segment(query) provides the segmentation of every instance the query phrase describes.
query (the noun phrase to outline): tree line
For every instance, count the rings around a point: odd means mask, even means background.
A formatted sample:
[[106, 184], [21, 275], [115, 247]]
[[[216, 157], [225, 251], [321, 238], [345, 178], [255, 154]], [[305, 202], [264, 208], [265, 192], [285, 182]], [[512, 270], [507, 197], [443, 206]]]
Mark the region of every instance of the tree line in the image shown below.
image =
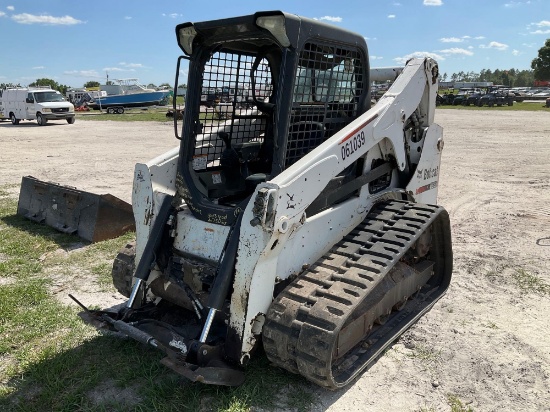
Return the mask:
[[547, 39], [543, 47], [538, 50], [538, 55], [531, 63], [531, 70], [519, 70], [513, 69], [503, 70], [497, 69], [493, 71], [489, 69], [483, 69], [478, 73], [472, 72], [464, 72], [454, 73], [449, 76], [447, 73], [440, 74], [439, 81], [468, 82], [492, 82], [495, 84], [500, 84], [512, 87], [529, 87], [533, 86], [535, 80], [546, 81], [550, 81], [550, 39]]
[[489, 69], [484, 69], [477, 73], [472, 71], [468, 72], [461, 71], [457, 73], [453, 73], [449, 76], [447, 73], [441, 74], [439, 80], [445, 82], [449, 81], [458, 82], [493, 82], [493, 84], [500, 84], [512, 87], [532, 87], [535, 79], [534, 72], [533, 70], [519, 70], [513, 68], [506, 70], [497, 69], [493, 71]]

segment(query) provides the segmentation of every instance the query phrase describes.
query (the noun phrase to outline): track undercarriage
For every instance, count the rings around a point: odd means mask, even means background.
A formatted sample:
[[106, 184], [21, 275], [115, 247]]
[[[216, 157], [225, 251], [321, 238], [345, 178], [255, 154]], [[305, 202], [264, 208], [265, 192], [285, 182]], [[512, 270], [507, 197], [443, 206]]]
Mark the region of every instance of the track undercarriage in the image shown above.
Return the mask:
[[376, 359], [382, 351], [423, 314], [442, 296], [450, 281], [452, 262], [448, 215], [441, 207], [394, 201], [379, 206], [354, 230], [276, 297], [269, 310], [263, 332], [264, 347], [270, 360], [289, 371], [300, 374], [319, 385], [332, 389], [343, 387]]

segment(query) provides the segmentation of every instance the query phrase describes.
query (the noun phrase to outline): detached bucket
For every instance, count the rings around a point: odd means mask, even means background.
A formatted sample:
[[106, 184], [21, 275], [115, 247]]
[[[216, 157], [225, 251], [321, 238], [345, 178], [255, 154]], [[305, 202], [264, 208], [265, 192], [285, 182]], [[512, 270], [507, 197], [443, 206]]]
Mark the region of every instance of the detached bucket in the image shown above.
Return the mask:
[[110, 194], [99, 195], [79, 190], [75, 188], [54, 183], [41, 181], [31, 176], [24, 176], [22, 180], [17, 211], [17, 214], [36, 222], [43, 223], [65, 233], [77, 235], [82, 238], [91, 242], [96, 242], [117, 237], [129, 231], [135, 230], [135, 223], [131, 205]]

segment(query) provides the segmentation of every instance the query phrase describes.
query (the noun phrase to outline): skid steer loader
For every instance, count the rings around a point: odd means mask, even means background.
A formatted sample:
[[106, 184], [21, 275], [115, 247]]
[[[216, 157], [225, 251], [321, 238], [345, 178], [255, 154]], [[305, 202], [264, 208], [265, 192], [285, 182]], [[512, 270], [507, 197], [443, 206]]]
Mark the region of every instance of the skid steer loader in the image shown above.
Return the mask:
[[[113, 279], [118, 290], [130, 299], [118, 311], [85, 311], [82, 316], [97, 327], [116, 331], [164, 351], [163, 364], [190, 380], [219, 385], [240, 385], [244, 379], [243, 371], [254, 350], [262, 345], [270, 362], [329, 389], [342, 388], [373, 363], [383, 350], [430, 308], [446, 292], [452, 273], [452, 250], [448, 213], [436, 204], [443, 137], [441, 127], [434, 122], [438, 67], [431, 58], [411, 59], [405, 67], [370, 70], [365, 37], [321, 22], [277, 11], [212, 21], [180, 24], [176, 28], [177, 42], [184, 54], [178, 61], [177, 74], [183, 58], [190, 61], [183, 126], [173, 119], [180, 146], [145, 164], [136, 164], [133, 197], [137, 241], [121, 251], [113, 266]], [[392, 86], [372, 108], [368, 86], [374, 78], [395, 80]], [[200, 104], [201, 95], [212, 92], [224, 97], [224, 118]]]

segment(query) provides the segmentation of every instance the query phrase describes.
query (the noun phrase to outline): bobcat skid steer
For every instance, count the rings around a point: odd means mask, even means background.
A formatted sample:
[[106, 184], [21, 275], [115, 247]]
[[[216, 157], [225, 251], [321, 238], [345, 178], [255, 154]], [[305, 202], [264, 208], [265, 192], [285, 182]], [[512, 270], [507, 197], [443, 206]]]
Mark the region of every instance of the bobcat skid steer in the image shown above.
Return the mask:
[[[183, 58], [189, 61], [188, 87], [183, 125], [174, 120], [179, 147], [145, 164], [136, 164], [133, 197], [137, 242], [119, 253], [112, 272], [116, 288], [130, 299], [119, 311], [87, 311], [82, 315], [98, 327], [116, 331], [164, 351], [163, 364], [191, 380], [220, 385], [240, 385], [244, 379], [243, 368], [261, 344], [271, 362], [331, 390], [344, 386], [375, 361], [385, 348], [433, 306], [449, 286], [452, 269], [452, 250], [448, 213], [436, 204], [443, 138], [441, 127], [434, 122], [438, 66], [431, 58], [411, 59], [404, 68], [370, 70], [364, 36], [310, 19], [276, 11], [226, 19], [177, 25], [176, 38], [185, 56], [179, 57], [177, 74]], [[369, 85], [373, 79], [394, 79], [391, 89], [371, 108]], [[223, 112], [201, 106], [201, 95], [216, 94]]]

